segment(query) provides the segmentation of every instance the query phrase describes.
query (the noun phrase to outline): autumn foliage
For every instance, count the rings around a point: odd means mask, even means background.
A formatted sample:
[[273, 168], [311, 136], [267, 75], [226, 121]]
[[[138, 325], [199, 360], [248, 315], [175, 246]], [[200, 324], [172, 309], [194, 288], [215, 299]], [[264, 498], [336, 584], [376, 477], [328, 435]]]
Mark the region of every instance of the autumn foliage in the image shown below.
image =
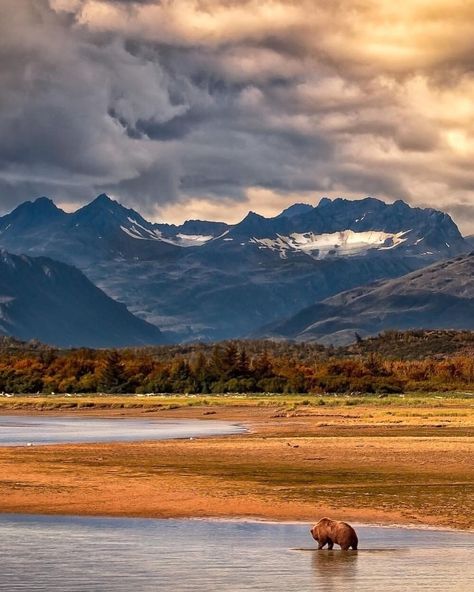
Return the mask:
[[[352, 347], [336, 349], [314, 344], [277, 343], [262, 341], [236, 341], [213, 345], [204, 344], [121, 350], [93, 350], [87, 349], [61, 350], [35, 344], [23, 344], [13, 341], [0, 343], [0, 391], [10, 393], [62, 393], [71, 392], [94, 393], [261, 393], [400, 393], [406, 390], [428, 390], [474, 389], [474, 355], [464, 345], [453, 352], [450, 345], [448, 354], [430, 354], [397, 356], [393, 345], [390, 356], [377, 353], [377, 349], [383, 351], [382, 343], [394, 338], [406, 348], [406, 340], [414, 344], [413, 333], [379, 336], [380, 348], [374, 347], [375, 340], [367, 340]], [[421, 333], [418, 337], [427, 349], [426, 340]]]

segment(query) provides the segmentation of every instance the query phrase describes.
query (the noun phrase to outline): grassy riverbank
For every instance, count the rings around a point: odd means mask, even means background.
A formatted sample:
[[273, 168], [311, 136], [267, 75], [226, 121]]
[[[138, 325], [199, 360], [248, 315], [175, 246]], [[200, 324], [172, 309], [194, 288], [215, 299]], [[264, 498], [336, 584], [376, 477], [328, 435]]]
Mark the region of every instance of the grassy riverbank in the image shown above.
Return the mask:
[[249, 434], [222, 438], [160, 442], [71, 445], [0, 449], [0, 511], [145, 516], [212, 516], [229, 517], [248, 516], [272, 519], [295, 519], [312, 520], [323, 514], [366, 522], [428, 524], [468, 529], [474, 527], [474, 398], [465, 394], [434, 394], [387, 396], [216, 396], [129, 397], [125, 396], [17, 397], [0, 399], [0, 413], [88, 416], [224, 419], [248, 425]]
[[405, 407], [427, 407], [438, 408], [456, 406], [474, 407], [474, 391], [465, 390], [446, 392], [410, 392], [403, 394], [330, 394], [322, 395], [300, 394], [214, 394], [200, 395], [192, 394], [170, 395], [161, 394], [147, 395], [76, 394], [58, 395], [0, 395], [0, 412], [11, 410], [34, 410], [43, 411], [66, 410], [85, 410], [142, 409], [149, 412], [190, 407], [223, 406], [230, 408], [243, 406], [248, 407], [286, 407], [294, 409], [298, 407], [319, 407], [323, 406], [336, 407], [344, 406]]

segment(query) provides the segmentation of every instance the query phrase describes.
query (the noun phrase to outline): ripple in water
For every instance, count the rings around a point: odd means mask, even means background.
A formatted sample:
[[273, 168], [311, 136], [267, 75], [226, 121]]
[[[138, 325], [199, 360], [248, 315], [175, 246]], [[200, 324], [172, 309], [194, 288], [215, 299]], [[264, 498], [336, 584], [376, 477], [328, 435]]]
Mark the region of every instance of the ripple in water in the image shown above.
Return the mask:
[[351, 590], [368, 592], [419, 591], [466, 592], [474, 590], [474, 535], [466, 533], [371, 527], [357, 527], [362, 549], [357, 552], [313, 551], [307, 525], [204, 521], [117, 519], [21, 516], [0, 516], [1, 563], [0, 589], [9, 591], [120, 592], [142, 591], [179, 592], [241, 592], [245, 591], [300, 592], [310, 591], [339, 592]]

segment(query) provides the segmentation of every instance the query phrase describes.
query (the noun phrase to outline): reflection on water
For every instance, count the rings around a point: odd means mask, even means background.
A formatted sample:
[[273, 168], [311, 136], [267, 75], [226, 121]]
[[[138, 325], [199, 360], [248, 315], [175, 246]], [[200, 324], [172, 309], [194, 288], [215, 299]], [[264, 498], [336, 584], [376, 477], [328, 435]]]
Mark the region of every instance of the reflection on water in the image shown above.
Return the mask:
[[369, 592], [419, 591], [466, 592], [474, 590], [474, 569], [473, 565], [474, 535], [466, 533], [363, 527], [358, 528], [361, 547], [359, 551], [315, 551], [309, 538], [308, 525], [205, 521], [121, 519], [22, 516], [0, 516], [1, 565], [0, 572], [0, 590], [16, 591], [115, 592], [222, 592], [266, 591], [279, 592], [340, 592], [350, 590]]
[[322, 550], [321, 552], [312, 552], [312, 566], [315, 576], [315, 581], [320, 582], [324, 586], [324, 590], [330, 592], [340, 590], [349, 582], [355, 582], [357, 579], [357, 573], [358, 551], [352, 551], [342, 552], [333, 550], [329, 551]]
[[59, 443], [70, 443], [126, 441], [161, 440], [175, 438], [183, 438], [218, 435], [226, 435], [246, 431], [243, 427], [227, 422], [215, 420], [174, 420], [152, 419], [96, 419], [23, 416], [0, 416], [0, 446], [25, 445], [37, 445]]

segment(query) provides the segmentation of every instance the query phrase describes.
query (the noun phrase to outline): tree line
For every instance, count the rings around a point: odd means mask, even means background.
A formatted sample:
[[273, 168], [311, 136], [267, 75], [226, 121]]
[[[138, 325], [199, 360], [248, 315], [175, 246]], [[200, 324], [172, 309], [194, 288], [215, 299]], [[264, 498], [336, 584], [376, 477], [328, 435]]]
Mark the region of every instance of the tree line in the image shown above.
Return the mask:
[[215, 345], [195, 345], [116, 350], [95, 350], [85, 349], [63, 350], [45, 347], [0, 347], [0, 391], [8, 393], [191, 393], [200, 394], [225, 393], [401, 393], [407, 390], [434, 390], [467, 389], [474, 387], [474, 356], [469, 353], [457, 353], [444, 356], [426, 356], [420, 359], [405, 359], [389, 358], [373, 351], [330, 349], [319, 345], [234, 341]]

